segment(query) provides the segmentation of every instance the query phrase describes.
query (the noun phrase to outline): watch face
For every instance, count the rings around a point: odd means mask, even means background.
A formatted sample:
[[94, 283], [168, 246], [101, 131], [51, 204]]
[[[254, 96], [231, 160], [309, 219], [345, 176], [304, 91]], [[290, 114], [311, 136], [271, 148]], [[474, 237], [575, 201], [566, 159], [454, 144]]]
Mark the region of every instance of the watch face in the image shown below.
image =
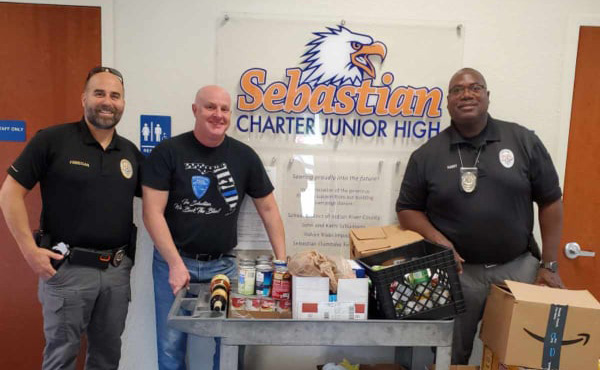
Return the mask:
[[558, 262], [556, 261], [553, 261], [549, 262], [543, 263], [543, 267], [552, 271], [553, 272], [557, 272], [558, 266]]

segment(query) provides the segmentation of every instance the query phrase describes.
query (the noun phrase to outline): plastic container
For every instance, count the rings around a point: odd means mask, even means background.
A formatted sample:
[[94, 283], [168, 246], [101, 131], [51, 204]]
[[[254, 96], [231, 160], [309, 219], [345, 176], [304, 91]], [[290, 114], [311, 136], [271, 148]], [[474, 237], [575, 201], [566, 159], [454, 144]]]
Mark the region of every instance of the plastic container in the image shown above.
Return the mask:
[[464, 299], [452, 250], [425, 240], [417, 242], [358, 259], [365, 268], [365, 272], [371, 279], [373, 286], [370, 305], [373, 310], [371, 316], [388, 319], [444, 319], [451, 318], [465, 311]]

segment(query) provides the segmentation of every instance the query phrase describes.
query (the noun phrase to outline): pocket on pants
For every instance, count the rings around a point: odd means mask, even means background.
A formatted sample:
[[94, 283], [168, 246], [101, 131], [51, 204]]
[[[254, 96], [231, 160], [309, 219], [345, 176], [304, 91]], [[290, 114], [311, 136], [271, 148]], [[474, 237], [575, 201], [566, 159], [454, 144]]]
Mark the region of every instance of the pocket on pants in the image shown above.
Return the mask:
[[51, 294], [47, 291], [41, 291], [39, 297], [42, 307], [44, 331], [47, 340], [60, 340], [66, 338], [65, 313], [65, 309], [66, 299], [63, 297]]

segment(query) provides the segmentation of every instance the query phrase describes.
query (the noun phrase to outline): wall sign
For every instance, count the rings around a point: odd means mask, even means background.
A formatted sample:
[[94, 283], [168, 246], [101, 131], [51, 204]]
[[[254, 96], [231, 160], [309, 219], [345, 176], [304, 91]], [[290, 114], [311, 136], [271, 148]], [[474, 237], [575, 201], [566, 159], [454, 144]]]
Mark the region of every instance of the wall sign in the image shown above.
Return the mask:
[[25, 121], [11, 120], [0, 120], [0, 141], [25, 142], [26, 140]]
[[141, 115], [140, 122], [140, 146], [142, 154], [148, 156], [154, 147], [164, 140], [171, 137], [171, 116]]

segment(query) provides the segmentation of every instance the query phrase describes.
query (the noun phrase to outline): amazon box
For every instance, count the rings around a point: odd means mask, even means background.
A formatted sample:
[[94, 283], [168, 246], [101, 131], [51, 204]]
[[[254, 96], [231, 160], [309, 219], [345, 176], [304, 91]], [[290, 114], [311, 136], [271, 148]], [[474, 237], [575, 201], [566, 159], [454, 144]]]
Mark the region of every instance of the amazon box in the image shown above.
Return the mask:
[[399, 225], [390, 225], [386, 226], [382, 226], [363, 228], [350, 229], [350, 251], [352, 259], [357, 259], [387, 250], [415, 242], [424, 239], [421, 235], [415, 232], [401, 229]]
[[515, 366], [538, 369], [559, 369], [597, 370], [600, 353], [600, 303], [586, 290], [581, 291], [551, 288], [505, 280], [506, 286], [492, 285], [485, 307], [480, 335], [483, 342], [498, 358], [499, 363]]
[[490, 348], [484, 345], [483, 352], [483, 356], [481, 366], [481, 370], [537, 370], [533, 369], [519, 366], [507, 365], [500, 362], [497, 355], [493, 353]]

